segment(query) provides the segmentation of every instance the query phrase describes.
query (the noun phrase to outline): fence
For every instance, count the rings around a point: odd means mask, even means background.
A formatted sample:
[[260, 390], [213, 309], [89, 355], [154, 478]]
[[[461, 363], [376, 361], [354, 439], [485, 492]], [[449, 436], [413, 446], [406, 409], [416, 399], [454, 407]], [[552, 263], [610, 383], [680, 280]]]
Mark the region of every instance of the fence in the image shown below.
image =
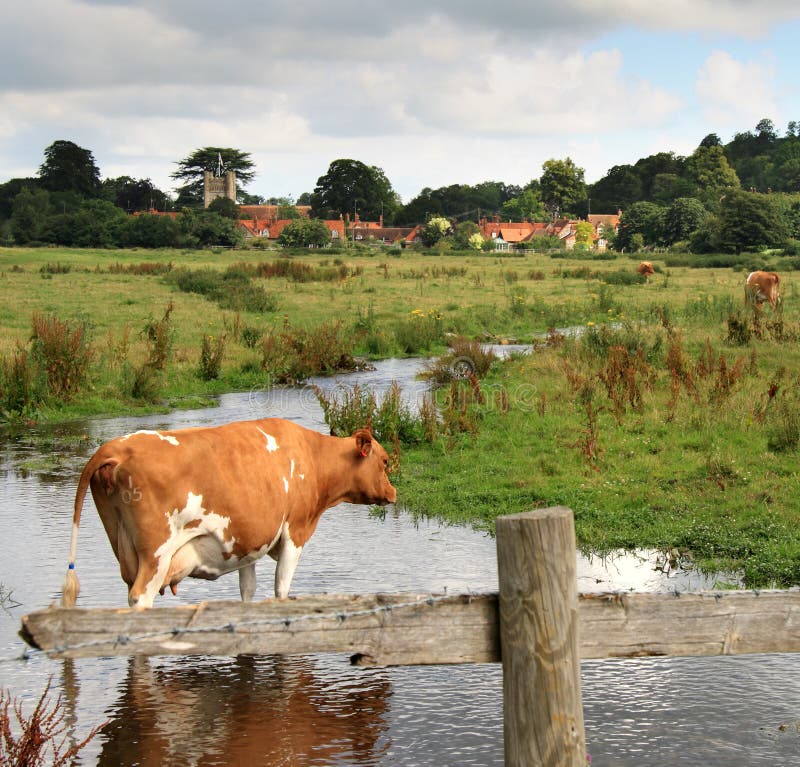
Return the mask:
[[404, 665], [503, 662], [505, 764], [510, 765], [584, 767], [586, 755], [580, 684], [580, 659], [705, 655], [800, 651], [800, 591], [725, 591], [665, 594], [621, 593], [577, 595], [573, 512], [558, 506], [496, 519], [500, 594], [422, 595], [396, 594], [307, 596], [253, 603], [222, 601], [148, 610], [52, 608], [23, 616], [21, 634], [29, 644], [53, 657], [73, 658], [116, 655], [241, 654], [304, 654], [316, 652], [346, 652], [359, 665]]

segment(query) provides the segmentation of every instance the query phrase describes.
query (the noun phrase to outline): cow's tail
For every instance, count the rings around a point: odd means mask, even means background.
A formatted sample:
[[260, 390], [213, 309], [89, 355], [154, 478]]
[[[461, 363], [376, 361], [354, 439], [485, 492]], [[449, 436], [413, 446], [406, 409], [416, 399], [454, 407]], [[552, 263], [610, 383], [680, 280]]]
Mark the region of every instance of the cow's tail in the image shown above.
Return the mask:
[[75, 569], [78, 533], [82, 508], [90, 481], [95, 472], [107, 463], [116, 464], [106, 455], [101, 455], [101, 451], [98, 451], [85, 466], [79, 480], [74, 503], [73, 525], [72, 529], [67, 572], [62, 585], [61, 606], [69, 608], [75, 606], [80, 590], [80, 584]]

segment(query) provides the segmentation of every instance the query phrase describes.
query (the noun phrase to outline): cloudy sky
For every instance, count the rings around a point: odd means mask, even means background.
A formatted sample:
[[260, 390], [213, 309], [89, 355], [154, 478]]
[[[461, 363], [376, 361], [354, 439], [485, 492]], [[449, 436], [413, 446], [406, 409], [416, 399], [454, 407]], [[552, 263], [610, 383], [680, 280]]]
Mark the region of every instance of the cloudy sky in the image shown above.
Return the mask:
[[405, 203], [423, 188], [494, 180], [521, 185], [540, 176], [545, 159], [571, 157], [593, 183], [613, 165], [630, 163], [660, 150], [689, 155], [709, 132], [726, 142], [767, 116], [782, 135], [789, 120], [800, 121], [800, 7], [796, 0], [503, 0], [305, 1], [293, 0], [6, 0], [0, 9], [0, 181], [37, 174], [46, 147], [56, 140], [70, 140], [92, 152], [103, 177], [150, 178], [160, 189], [172, 190], [175, 162], [204, 146], [232, 147], [250, 153], [258, 174], [247, 190], [267, 197], [297, 195], [312, 189], [334, 159], [350, 158], [381, 167]]

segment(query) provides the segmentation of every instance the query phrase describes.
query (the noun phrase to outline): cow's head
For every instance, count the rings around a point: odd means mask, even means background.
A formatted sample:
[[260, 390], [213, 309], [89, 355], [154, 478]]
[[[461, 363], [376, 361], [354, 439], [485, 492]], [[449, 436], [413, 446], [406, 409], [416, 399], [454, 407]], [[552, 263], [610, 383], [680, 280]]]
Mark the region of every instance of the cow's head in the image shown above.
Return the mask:
[[353, 462], [353, 480], [351, 488], [351, 496], [347, 499], [354, 503], [359, 503], [385, 505], [396, 501], [396, 491], [389, 481], [387, 471], [389, 464], [389, 457], [386, 451], [373, 437], [369, 429], [359, 429], [353, 433], [350, 439], [354, 441]]

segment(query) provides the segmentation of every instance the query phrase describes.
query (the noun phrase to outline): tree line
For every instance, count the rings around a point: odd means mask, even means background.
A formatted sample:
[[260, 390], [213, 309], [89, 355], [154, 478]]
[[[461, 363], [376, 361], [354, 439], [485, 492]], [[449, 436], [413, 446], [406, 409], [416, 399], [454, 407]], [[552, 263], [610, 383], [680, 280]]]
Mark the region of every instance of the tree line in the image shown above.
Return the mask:
[[[780, 248], [793, 255], [800, 252], [800, 123], [789, 122], [784, 136], [779, 136], [771, 120], [763, 118], [752, 131], [739, 132], [725, 145], [716, 134], [708, 134], [689, 157], [662, 151], [629, 165], [614, 166], [596, 183], [586, 184], [583, 171], [570, 158], [545, 160], [541, 175], [522, 186], [496, 181], [424, 189], [404, 205], [381, 168], [352, 159], [335, 159], [313, 189], [295, 200], [259, 197], [246, 191], [256, 172], [250, 154], [233, 148], [203, 147], [177, 162], [172, 177], [178, 184], [172, 197], [148, 180], [124, 176], [102, 180], [92, 152], [62, 139], [47, 147], [37, 177], [12, 179], [0, 185], [0, 242], [7, 244], [50, 243], [69, 246], [124, 247], [200, 247], [211, 244], [236, 245], [242, 237], [235, 224], [239, 209], [229, 200], [216, 200], [207, 211], [203, 209], [203, 171], [235, 170], [238, 204], [278, 204], [286, 217], [296, 216], [294, 204], [309, 205], [312, 219], [355, 218], [372, 221], [382, 219], [386, 226], [423, 224], [434, 219], [448, 219], [456, 233], [460, 224], [498, 215], [504, 220], [552, 221], [559, 218], [584, 219], [591, 213], [622, 213], [617, 235], [606, 232], [612, 248], [628, 252], [661, 247], [698, 252], [738, 252], [745, 249]], [[180, 212], [174, 217], [146, 215], [149, 210]], [[315, 237], [325, 239], [319, 225]]]

